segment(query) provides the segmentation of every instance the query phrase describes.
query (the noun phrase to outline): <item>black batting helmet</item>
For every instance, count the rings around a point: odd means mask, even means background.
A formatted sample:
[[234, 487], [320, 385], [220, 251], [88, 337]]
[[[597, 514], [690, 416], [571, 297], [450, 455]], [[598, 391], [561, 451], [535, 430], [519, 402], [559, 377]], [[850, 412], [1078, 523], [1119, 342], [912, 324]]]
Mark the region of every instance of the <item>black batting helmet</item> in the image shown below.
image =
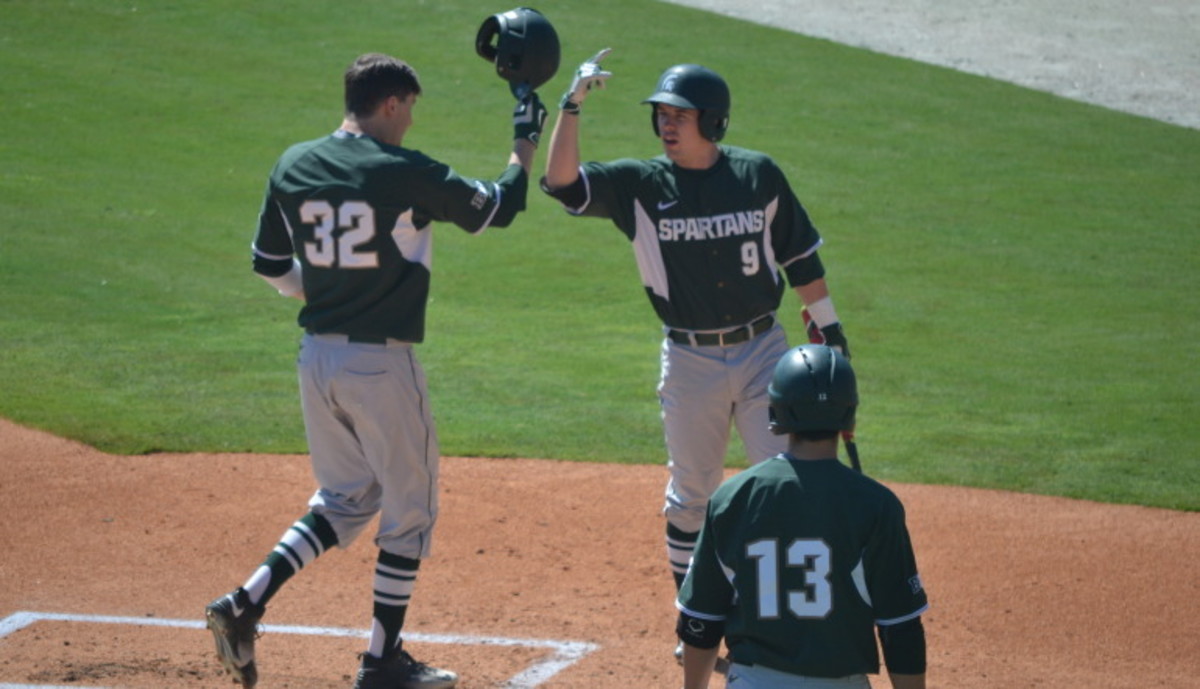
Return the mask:
[[854, 429], [858, 397], [855, 374], [848, 360], [835, 349], [824, 345], [806, 344], [791, 348], [776, 365], [768, 391], [770, 402], [770, 429], [777, 434], [791, 433], [848, 431]]
[[544, 15], [532, 8], [520, 7], [493, 15], [484, 20], [476, 36], [476, 51], [484, 59], [494, 63], [499, 76], [509, 82], [513, 94], [520, 98], [549, 81], [557, 72], [560, 62], [560, 44], [556, 31]]
[[[730, 91], [724, 79], [711, 69], [695, 64], [681, 64], [669, 68], [660, 76], [654, 93], [641, 103], [661, 103], [682, 108], [700, 110], [699, 125], [701, 135], [713, 142], [721, 141], [728, 127], [731, 105]], [[659, 134], [656, 116], [652, 110], [651, 119], [655, 134]]]

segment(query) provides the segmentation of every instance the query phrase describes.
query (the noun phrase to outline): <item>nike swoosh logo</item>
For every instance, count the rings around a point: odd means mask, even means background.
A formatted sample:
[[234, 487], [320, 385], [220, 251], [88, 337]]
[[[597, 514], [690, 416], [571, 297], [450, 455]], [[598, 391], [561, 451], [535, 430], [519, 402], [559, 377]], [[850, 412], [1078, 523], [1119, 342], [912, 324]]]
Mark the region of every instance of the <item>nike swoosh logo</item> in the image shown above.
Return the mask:
[[661, 211], [661, 210], [665, 210], [677, 204], [679, 200], [675, 199], [677, 200], [661, 201], [657, 203], [657, 209]]

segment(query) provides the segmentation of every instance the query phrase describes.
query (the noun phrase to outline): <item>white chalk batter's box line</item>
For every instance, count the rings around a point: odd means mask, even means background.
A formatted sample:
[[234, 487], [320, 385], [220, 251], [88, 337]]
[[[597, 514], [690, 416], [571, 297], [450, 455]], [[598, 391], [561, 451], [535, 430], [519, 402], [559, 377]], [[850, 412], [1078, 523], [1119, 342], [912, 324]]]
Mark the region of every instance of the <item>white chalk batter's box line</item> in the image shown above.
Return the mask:
[[[584, 642], [405, 632], [404, 638], [413, 642], [470, 645], [542, 648], [551, 650], [550, 655], [534, 663], [501, 685], [509, 689], [534, 689], [599, 648], [596, 644]], [[0, 639], [40, 621], [56, 621], [197, 629], [206, 629], [205, 621], [131, 617], [124, 617], [28, 612], [15, 612], [0, 622]], [[369, 638], [369, 632], [359, 629], [282, 625], [262, 625], [263, 632], [317, 636]], [[103, 687], [87, 687], [76, 684], [65, 686], [0, 683], [0, 689], [106, 689]]]

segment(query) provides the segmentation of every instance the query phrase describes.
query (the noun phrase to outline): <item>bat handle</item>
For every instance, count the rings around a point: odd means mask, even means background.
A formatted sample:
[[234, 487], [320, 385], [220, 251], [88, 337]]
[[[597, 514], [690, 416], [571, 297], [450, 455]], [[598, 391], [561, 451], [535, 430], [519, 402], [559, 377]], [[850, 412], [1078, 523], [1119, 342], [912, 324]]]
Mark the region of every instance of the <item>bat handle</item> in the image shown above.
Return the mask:
[[862, 474], [862, 469], [853, 431], [842, 431], [841, 436], [847, 450], [850, 460], [852, 468]]

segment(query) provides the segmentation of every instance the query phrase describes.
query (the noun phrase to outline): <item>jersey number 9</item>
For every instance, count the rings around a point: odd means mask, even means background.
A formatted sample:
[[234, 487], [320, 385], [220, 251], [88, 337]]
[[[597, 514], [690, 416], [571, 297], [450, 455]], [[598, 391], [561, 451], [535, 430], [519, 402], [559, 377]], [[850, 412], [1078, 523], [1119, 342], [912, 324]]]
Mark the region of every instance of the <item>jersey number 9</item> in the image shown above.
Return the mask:
[[742, 266], [743, 274], [747, 276], [755, 275], [759, 271], [760, 265], [758, 246], [756, 242], [752, 241], [742, 243], [741, 250]]

